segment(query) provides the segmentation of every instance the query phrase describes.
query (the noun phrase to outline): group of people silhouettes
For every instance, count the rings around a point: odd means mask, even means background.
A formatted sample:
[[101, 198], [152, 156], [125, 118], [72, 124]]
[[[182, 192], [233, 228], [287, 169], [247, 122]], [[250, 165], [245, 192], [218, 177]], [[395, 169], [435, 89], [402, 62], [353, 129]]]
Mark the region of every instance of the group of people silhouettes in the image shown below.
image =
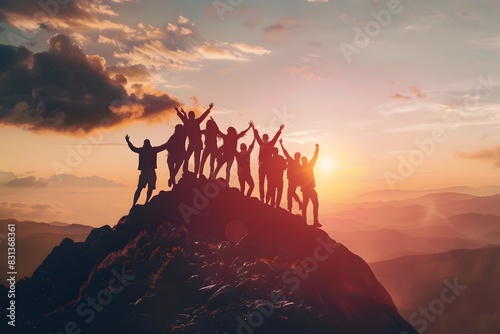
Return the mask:
[[[209, 115], [213, 107], [213, 102], [206, 111], [197, 118], [193, 110], [186, 113], [183, 109], [175, 108], [176, 112], [182, 123], [175, 126], [175, 131], [166, 143], [160, 146], [152, 146], [148, 139], [144, 140], [144, 146], [137, 148], [130, 141], [130, 136], [126, 135], [126, 142], [132, 151], [139, 154], [139, 164], [137, 169], [141, 171], [137, 188], [134, 195], [133, 206], [137, 203], [142, 190], [147, 186], [146, 204], [150, 199], [153, 191], [156, 187], [157, 154], [166, 149], [168, 153], [167, 162], [169, 173], [168, 186], [173, 187], [176, 183], [176, 177], [182, 166], [184, 173], [189, 172], [189, 163], [193, 155], [194, 163], [194, 174], [200, 178], [204, 173], [204, 168], [209, 157], [209, 179], [215, 179], [222, 168], [225, 164], [225, 179], [229, 184], [231, 169], [235, 159], [237, 163], [238, 179], [241, 192], [247, 196], [251, 196], [255, 186], [251, 171], [250, 157], [256, 142], [259, 146], [258, 169], [259, 197], [262, 202], [278, 208], [281, 202], [284, 184], [284, 172], [287, 171], [288, 188], [287, 193], [287, 209], [292, 213], [293, 201], [297, 202], [303, 218], [307, 222], [307, 209], [309, 201], [312, 201], [314, 222], [313, 226], [321, 227], [318, 218], [318, 211], [319, 205], [313, 169], [317, 160], [319, 152], [319, 147], [317, 143], [313, 157], [309, 160], [297, 151], [292, 158], [283, 145], [283, 140], [279, 138], [284, 128], [283, 124], [270, 141], [268, 134], [260, 135], [253, 122], [249, 122], [247, 128], [239, 132], [232, 126], [227, 129], [227, 133], [222, 133], [212, 116], [206, 123], [205, 129], [201, 130], [201, 124]], [[248, 147], [245, 143], [241, 143], [238, 150], [238, 140], [247, 134], [251, 128], [253, 132], [253, 140]], [[276, 146], [278, 138], [284, 157], [279, 154], [279, 150]], [[299, 187], [302, 194], [302, 201], [297, 193]], [[218, 147], [218, 139], [222, 139], [222, 145]]]

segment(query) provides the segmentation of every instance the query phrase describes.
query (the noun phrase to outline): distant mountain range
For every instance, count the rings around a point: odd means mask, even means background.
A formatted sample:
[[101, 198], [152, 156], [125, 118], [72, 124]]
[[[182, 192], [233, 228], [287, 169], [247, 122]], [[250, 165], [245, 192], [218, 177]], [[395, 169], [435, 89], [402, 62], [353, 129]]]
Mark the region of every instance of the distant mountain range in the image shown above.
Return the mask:
[[[33, 272], [42, 262], [52, 250], [56, 246], [60, 244], [62, 240], [68, 237], [76, 241], [84, 241], [93, 228], [89, 226], [73, 224], [71, 225], [59, 222], [53, 223], [44, 223], [28, 221], [19, 221], [12, 219], [2, 219], [0, 222], [0, 231], [7, 231], [7, 225], [14, 223], [16, 226], [16, 251], [17, 273], [18, 271], [17, 279], [30, 276], [34, 273]], [[5, 234], [1, 235], [0, 252], [1, 259], [7, 258], [7, 254]], [[0, 272], [0, 279], [3, 283], [7, 277], [5, 269]]]
[[[369, 264], [376, 276], [389, 292], [402, 315], [419, 331], [426, 334], [460, 333], [489, 334], [500, 333], [500, 246], [477, 249], [460, 249], [437, 254], [407, 256], [387, 261], [373, 263]], [[450, 285], [455, 287], [458, 291], [455, 295], [451, 290]], [[429, 313], [427, 318], [424, 313], [426, 308]]]
[[11, 188], [45, 188], [50, 185], [53, 186], [93, 187], [122, 187], [125, 185], [97, 176], [88, 176], [82, 177], [70, 174], [62, 174], [54, 175], [46, 179], [33, 176], [28, 176], [18, 177], [13, 173], [0, 171], [0, 186]]
[[500, 195], [480, 196], [450, 192], [445, 193], [427, 194], [423, 196], [401, 200], [382, 201], [362, 203], [352, 203], [350, 207], [344, 204], [345, 210], [334, 213], [328, 218], [323, 220], [326, 229], [332, 237], [340, 241], [353, 251], [369, 262], [385, 260], [411, 254], [425, 254], [442, 252], [454, 249], [470, 248], [477, 248], [500, 243]]

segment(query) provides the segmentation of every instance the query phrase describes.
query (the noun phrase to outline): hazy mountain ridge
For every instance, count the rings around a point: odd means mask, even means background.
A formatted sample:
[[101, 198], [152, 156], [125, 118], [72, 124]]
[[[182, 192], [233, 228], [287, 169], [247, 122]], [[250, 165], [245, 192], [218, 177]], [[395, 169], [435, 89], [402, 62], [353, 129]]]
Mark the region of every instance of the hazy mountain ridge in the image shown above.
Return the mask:
[[[414, 325], [417, 330], [421, 330], [425, 327], [425, 333], [431, 334], [452, 333], [463, 333], [488, 334], [500, 332], [500, 284], [500, 246], [479, 249], [455, 250], [437, 254], [407, 256], [387, 261], [373, 263], [369, 264], [376, 276], [389, 292], [402, 315]], [[452, 303], [445, 303], [446, 308], [442, 314], [430, 314], [436, 320], [423, 322], [424, 317], [419, 313], [422, 307], [428, 308], [435, 299], [440, 300], [442, 292], [446, 287], [445, 281], [454, 282], [455, 278], [459, 286], [464, 286], [460, 290], [460, 294]]]
[[[85, 240], [90, 232], [93, 228], [89, 226], [74, 224], [68, 224], [57, 222], [54, 224], [50, 223], [27, 221], [18, 221], [14, 219], [0, 219], [0, 227], [1, 231], [7, 231], [7, 224], [16, 224], [16, 259], [18, 264], [17, 269], [18, 274], [17, 279], [31, 276], [33, 272], [51, 252], [54, 247], [61, 243], [65, 238], [69, 237], [79, 242]], [[0, 246], [0, 258], [6, 258], [7, 254], [5, 235], [2, 239]], [[3, 283], [7, 278], [7, 270], [0, 271], [0, 279]], [[1, 268], [5, 268], [3, 264]]]
[[[385, 201], [353, 204], [351, 208], [334, 213], [325, 226], [330, 235], [337, 238], [350, 249], [361, 256], [369, 262], [399, 257], [403, 254], [426, 254], [464, 248], [478, 248], [498, 243], [500, 239], [497, 234], [500, 230], [500, 210], [500, 196], [494, 195], [477, 197], [472, 195], [452, 192], [433, 193], [413, 198], [395, 201]], [[346, 221], [352, 222], [350, 227], [346, 227]]]
[[123, 187], [126, 185], [94, 175], [92, 176], [78, 176], [71, 174], [58, 174], [45, 178], [36, 177], [31, 175], [27, 176], [17, 176], [13, 173], [0, 171], [0, 186], [10, 188], [45, 188], [49, 186], [95, 187]]

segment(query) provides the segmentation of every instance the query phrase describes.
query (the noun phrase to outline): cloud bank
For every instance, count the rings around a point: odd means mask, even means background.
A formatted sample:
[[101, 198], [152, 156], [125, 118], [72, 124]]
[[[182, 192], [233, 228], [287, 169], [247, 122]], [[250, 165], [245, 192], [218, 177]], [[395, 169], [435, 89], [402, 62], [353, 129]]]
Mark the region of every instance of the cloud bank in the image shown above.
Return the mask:
[[48, 40], [50, 47], [48, 51], [35, 53], [23, 47], [17, 48], [0, 44], [0, 124], [15, 126], [34, 131], [42, 130], [75, 134], [86, 133], [103, 126], [115, 126], [132, 121], [161, 119], [173, 113], [173, 107], [181, 105], [178, 100], [163, 92], [155, 90], [143, 84], [137, 83], [131, 86], [130, 93], [126, 87], [128, 81], [127, 76], [133, 79], [147, 76], [145, 68], [138, 66], [105, 68], [105, 59], [96, 55], [85, 55], [79, 46], [71, 42], [70, 38], [62, 34], [57, 34]]

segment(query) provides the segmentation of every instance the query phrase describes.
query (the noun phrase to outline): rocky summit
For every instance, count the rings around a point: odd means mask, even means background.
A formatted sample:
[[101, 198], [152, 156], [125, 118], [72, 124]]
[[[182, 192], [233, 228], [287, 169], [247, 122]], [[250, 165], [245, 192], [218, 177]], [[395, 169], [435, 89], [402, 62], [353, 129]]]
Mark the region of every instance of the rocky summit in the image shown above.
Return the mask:
[[[377, 280], [365, 261], [334, 240], [324, 231], [305, 224], [300, 217], [264, 204], [257, 199], [243, 196], [237, 189], [229, 187], [224, 180], [197, 179], [186, 174], [171, 191], [162, 191], [144, 206], [137, 205], [113, 227], [106, 226], [92, 230], [84, 243], [65, 239], [50, 254], [29, 278], [23, 279], [16, 284], [16, 327], [8, 327], [9, 332], [67, 334], [90, 333], [173, 333], [177, 334], [206, 333], [222, 334], [279, 333], [348, 333], [413, 334], [417, 333], [399, 314], [389, 294]], [[1, 286], [1, 311], [3, 320], [7, 315], [7, 288]]]

